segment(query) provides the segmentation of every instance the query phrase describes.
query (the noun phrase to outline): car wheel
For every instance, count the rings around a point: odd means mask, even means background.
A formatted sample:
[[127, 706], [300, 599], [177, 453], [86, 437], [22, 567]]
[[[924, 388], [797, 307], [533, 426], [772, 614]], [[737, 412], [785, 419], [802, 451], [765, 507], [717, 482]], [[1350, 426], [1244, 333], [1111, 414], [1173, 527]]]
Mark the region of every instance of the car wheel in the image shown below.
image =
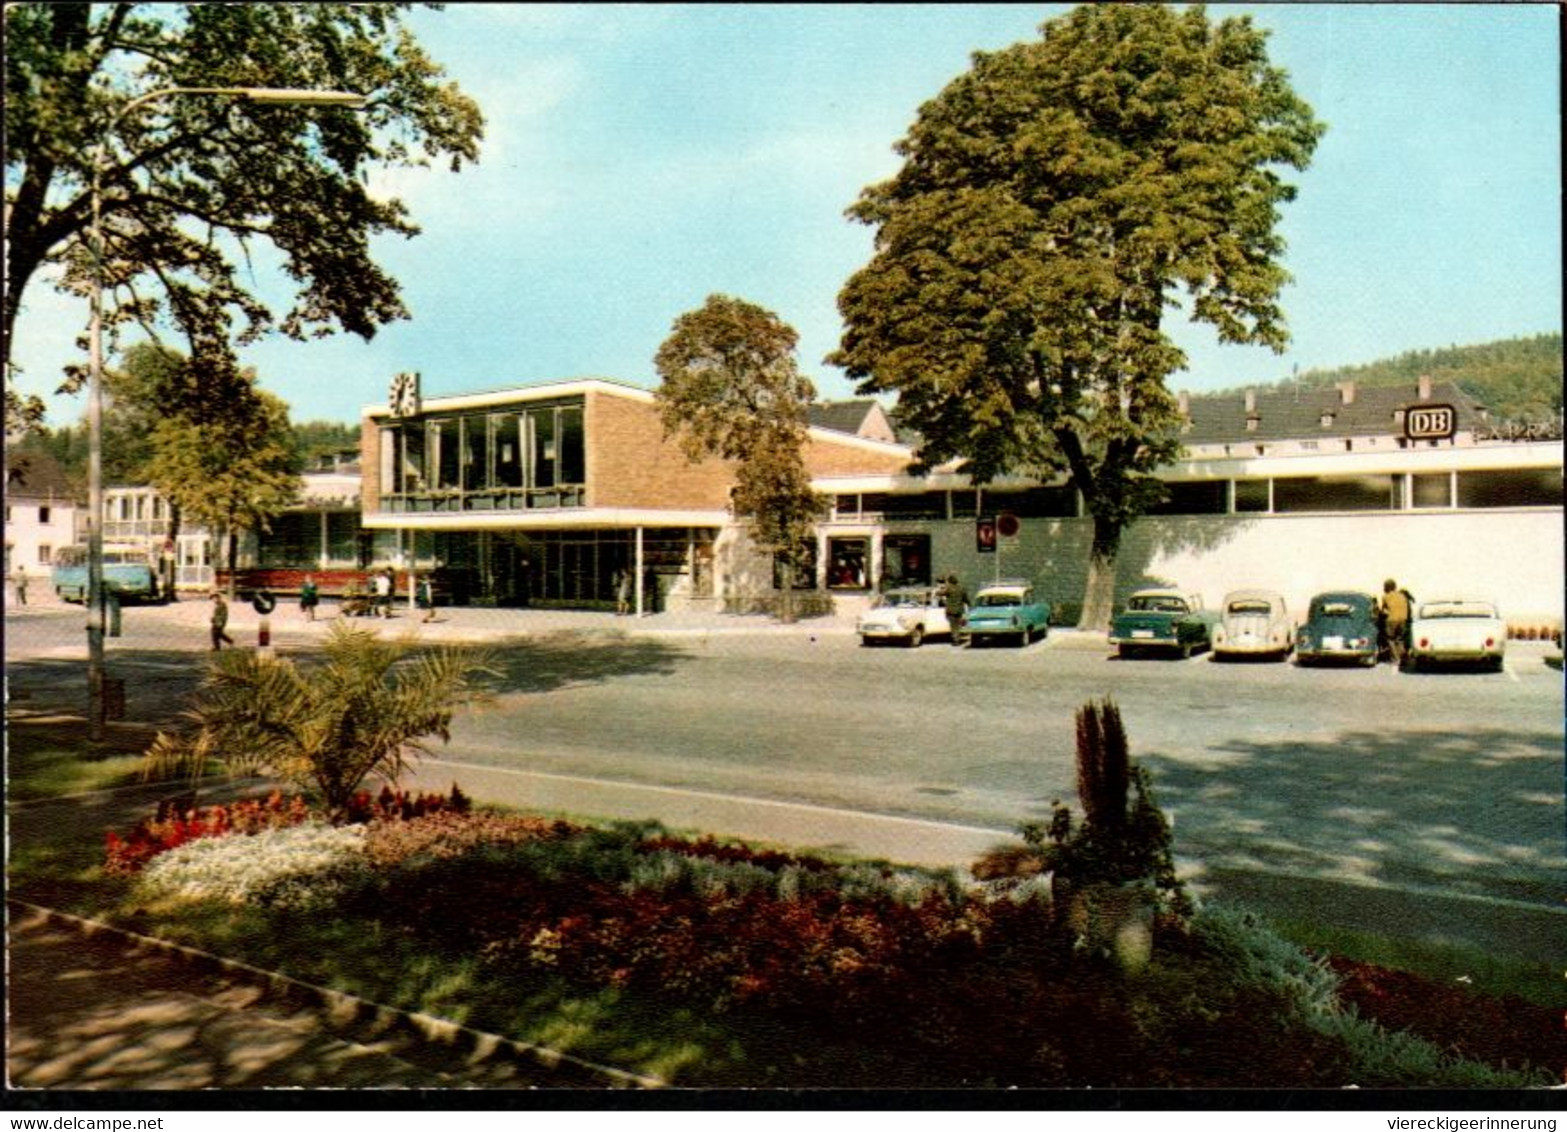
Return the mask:
[[911, 632], [909, 637], [908, 644], [910, 648], [919, 648], [923, 641], [923, 626], [916, 625]]
[[1504, 657], [1500, 656], [1492, 657], [1490, 663], [1491, 671], [1499, 673], [1504, 671]]
[[1180, 656], [1182, 660], [1189, 660], [1193, 654], [1193, 644], [1189, 641], [1181, 643], [1180, 650]]

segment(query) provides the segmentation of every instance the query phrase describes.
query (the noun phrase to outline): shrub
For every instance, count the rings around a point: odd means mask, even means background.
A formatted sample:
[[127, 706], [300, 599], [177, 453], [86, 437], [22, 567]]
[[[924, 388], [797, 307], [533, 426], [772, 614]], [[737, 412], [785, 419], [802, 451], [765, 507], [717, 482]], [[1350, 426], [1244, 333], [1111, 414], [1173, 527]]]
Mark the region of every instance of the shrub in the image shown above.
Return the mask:
[[367, 858], [374, 866], [395, 866], [414, 859], [444, 859], [457, 858], [480, 846], [518, 845], [537, 840], [557, 840], [579, 833], [581, 828], [565, 822], [518, 816], [444, 809], [411, 818], [381, 817], [368, 822], [364, 846]]
[[268, 658], [245, 649], [215, 653], [190, 714], [195, 724], [187, 734], [160, 733], [147, 754], [145, 772], [150, 779], [201, 773], [215, 756], [232, 773], [265, 773], [318, 793], [333, 820], [342, 820], [359, 783], [372, 772], [395, 782], [410, 756], [426, 751], [429, 736], [447, 739], [454, 708], [483, 694], [478, 678], [496, 672], [487, 655], [456, 646], [416, 651], [410, 641], [390, 640], [340, 621], [331, 626], [319, 663], [301, 664], [289, 658]]
[[330, 907], [369, 876], [364, 851], [364, 827], [309, 824], [266, 830], [244, 838], [209, 838], [190, 842], [163, 853], [143, 869], [136, 883], [140, 896], [212, 900], [304, 910]]

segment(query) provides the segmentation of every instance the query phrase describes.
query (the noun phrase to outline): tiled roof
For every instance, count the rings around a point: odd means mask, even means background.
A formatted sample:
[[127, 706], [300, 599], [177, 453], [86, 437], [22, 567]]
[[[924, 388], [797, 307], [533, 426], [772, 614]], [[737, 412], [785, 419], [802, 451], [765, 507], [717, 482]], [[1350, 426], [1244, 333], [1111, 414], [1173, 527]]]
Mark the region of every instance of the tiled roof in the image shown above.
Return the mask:
[[808, 409], [808, 424], [813, 427], [825, 428], [857, 435], [864, 423], [867, 416], [876, 405], [876, 401], [869, 399], [812, 403]]
[[56, 459], [47, 453], [33, 452], [23, 455], [7, 452], [5, 458], [6, 469], [5, 492], [8, 498], [49, 498], [67, 500], [72, 499], [72, 492], [66, 475]]
[[[1180, 438], [1187, 445], [1296, 439], [1395, 435], [1402, 434], [1402, 423], [1396, 412], [1424, 404], [1451, 404], [1457, 411], [1457, 428], [1465, 430], [1484, 422], [1483, 407], [1451, 382], [1433, 382], [1428, 398], [1420, 398], [1416, 386], [1356, 387], [1346, 401], [1346, 393], [1337, 387], [1315, 388], [1260, 389], [1251, 394], [1252, 406], [1248, 411], [1247, 394], [1189, 397], [1189, 427]], [[1248, 428], [1248, 418], [1255, 418], [1255, 427]]]

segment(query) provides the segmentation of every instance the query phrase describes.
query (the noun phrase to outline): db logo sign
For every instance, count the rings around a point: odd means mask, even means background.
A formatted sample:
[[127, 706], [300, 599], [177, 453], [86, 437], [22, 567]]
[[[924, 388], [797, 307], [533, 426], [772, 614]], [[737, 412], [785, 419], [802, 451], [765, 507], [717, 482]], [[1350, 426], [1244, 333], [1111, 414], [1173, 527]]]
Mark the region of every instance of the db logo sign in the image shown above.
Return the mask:
[[1405, 417], [1405, 437], [1412, 440], [1429, 439], [1446, 439], [1452, 437], [1456, 431], [1456, 411], [1452, 405], [1428, 405], [1407, 409]]

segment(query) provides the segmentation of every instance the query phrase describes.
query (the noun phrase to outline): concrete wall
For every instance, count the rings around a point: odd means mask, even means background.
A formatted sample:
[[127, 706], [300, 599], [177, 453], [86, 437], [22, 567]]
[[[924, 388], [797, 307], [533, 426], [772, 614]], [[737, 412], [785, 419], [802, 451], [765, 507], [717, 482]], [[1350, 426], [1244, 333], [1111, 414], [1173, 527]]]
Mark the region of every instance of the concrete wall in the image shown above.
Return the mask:
[[[1333, 588], [1352, 588], [1379, 594], [1383, 578], [1392, 577], [1420, 598], [1459, 593], [1495, 599], [1507, 621], [1542, 624], [1562, 621], [1564, 598], [1563, 512], [1558, 508], [1433, 513], [1151, 517], [1137, 521], [1124, 538], [1117, 569], [1117, 601], [1144, 586], [1171, 585], [1199, 593], [1214, 607], [1228, 590], [1252, 586], [1280, 590], [1292, 611], [1302, 613], [1313, 594]], [[921, 533], [931, 535], [932, 570], [939, 576], [955, 570], [970, 591], [999, 575], [1029, 577], [1051, 601], [1082, 601], [1092, 526], [1088, 519], [1024, 519], [1016, 540], [1001, 540], [998, 555], [976, 553], [973, 520], [887, 524], [885, 533]], [[844, 522], [824, 525], [823, 536], [876, 536], [878, 525]]]

